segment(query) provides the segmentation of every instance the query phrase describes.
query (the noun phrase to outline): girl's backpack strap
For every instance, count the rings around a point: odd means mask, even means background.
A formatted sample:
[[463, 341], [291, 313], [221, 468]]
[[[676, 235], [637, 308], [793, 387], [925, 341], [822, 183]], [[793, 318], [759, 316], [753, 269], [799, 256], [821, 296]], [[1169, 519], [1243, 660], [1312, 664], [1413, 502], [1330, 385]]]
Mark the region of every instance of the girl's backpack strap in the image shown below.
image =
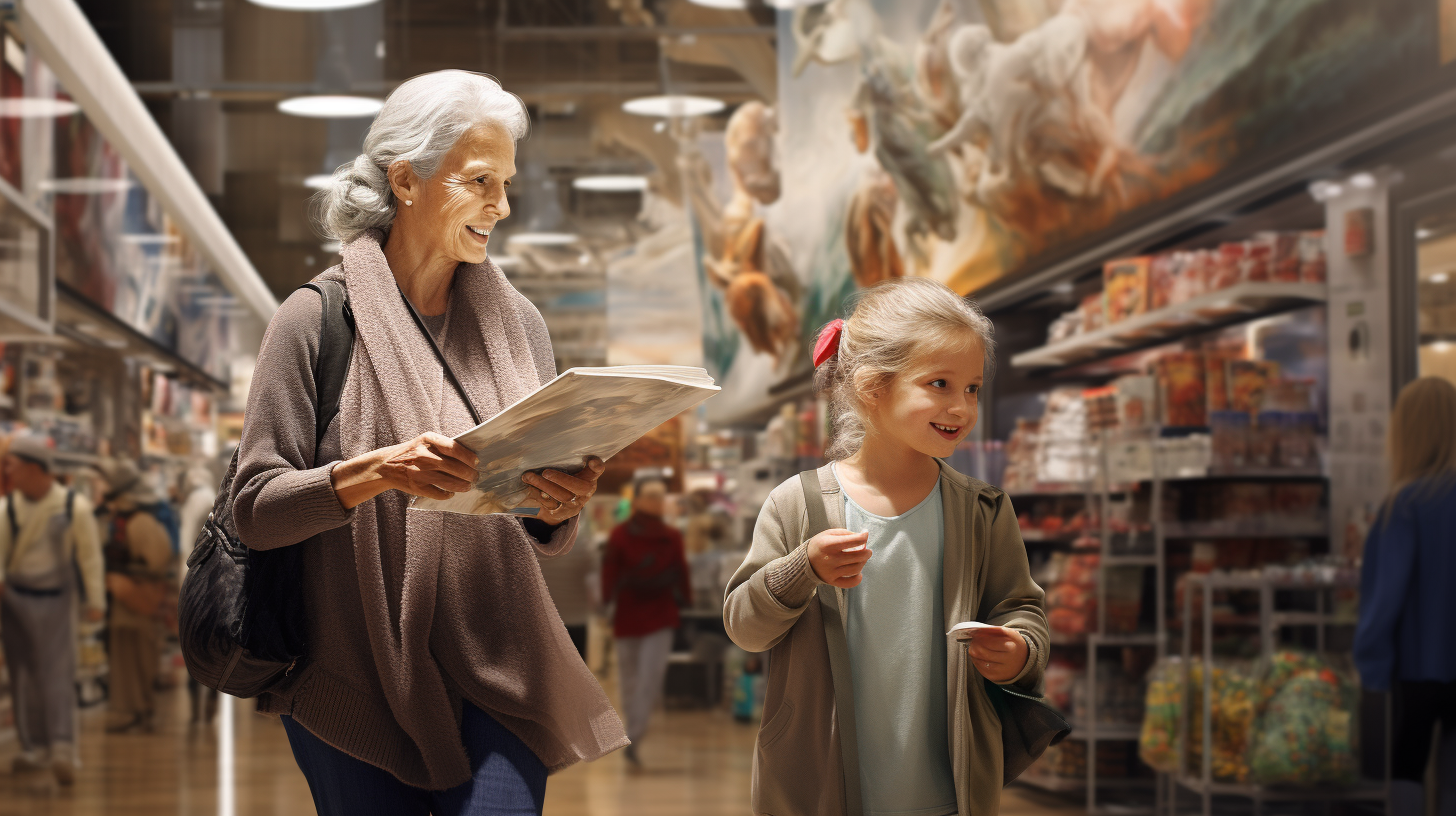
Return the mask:
[[[861, 816], [863, 812], [851, 668], [844, 623], [835, 587], [821, 583], [817, 590], [823, 620], [835, 697], [835, 710], [839, 731], [840, 750], [843, 769], [845, 812], [848, 816]], [[821, 484], [817, 470], [807, 470], [800, 474], [809, 525], [804, 532], [805, 540], [828, 529], [830, 525]]]

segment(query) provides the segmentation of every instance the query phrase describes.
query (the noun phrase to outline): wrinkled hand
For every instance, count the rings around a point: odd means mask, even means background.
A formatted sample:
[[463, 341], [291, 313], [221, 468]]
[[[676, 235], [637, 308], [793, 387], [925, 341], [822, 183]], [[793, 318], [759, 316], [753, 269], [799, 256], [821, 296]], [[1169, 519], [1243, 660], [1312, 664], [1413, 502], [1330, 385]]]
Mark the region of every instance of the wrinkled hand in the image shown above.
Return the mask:
[[862, 580], [862, 569], [872, 554], [867, 545], [868, 532], [855, 533], [845, 529], [830, 529], [816, 535], [808, 541], [808, 555], [810, 564], [816, 576], [823, 582], [839, 588], [850, 588], [858, 585]]
[[434, 432], [427, 432], [407, 442], [375, 450], [339, 463], [331, 472], [332, 485], [342, 506], [348, 510], [391, 489], [397, 489], [410, 495], [434, 499], [445, 499], [455, 494], [471, 489], [476, 479], [477, 456], [466, 447], [450, 438]]
[[588, 457], [582, 470], [573, 475], [554, 470], [545, 470], [542, 474], [527, 473], [522, 476], [522, 480], [528, 487], [532, 499], [540, 509], [534, 518], [552, 525], [560, 524], [576, 516], [596, 492], [599, 479], [605, 469], [604, 461], [596, 457]]
[[970, 636], [966, 641], [970, 658], [975, 668], [983, 677], [996, 683], [1005, 683], [1016, 677], [1024, 667], [1029, 656], [1029, 649], [1023, 636], [1015, 630], [1003, 627], [970, 630]]

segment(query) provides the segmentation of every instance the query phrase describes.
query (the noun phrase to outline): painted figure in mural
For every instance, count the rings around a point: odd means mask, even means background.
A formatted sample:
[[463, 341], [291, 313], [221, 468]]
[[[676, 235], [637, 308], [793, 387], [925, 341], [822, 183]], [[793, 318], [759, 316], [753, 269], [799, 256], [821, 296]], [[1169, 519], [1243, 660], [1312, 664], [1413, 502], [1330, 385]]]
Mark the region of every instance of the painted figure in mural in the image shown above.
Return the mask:
[[733, 189], [729, 202], [719, 211], [709, 192], [711, 181], [704, 166], [687, 174], [694, 189], [694, 204], [710, 234], [703, 266], [713, 284], [723, 290], [729, 313], [756, 353], [771, 355], [780, 370], [791, 366], [798, 356], [800, 286], [782, 251], [776, 249], [765, 237], [764, 222], [756, 207], [773, 203], [780, 196], [780, 178], [773, 149], [777, 126], [774, 109], [757, 102], [743, 104], [730, 119], [725, 134], [728, 174]]
[[[932, 235], [944, 241], [955, 240], [957, 204], [953, 176], [943, 157], [929, 153], [928, 144], [942, 130], [924, 99], [915, 90], [915, 58], [898, 44], [884, 36], [878, 16], [867, 0], [833, 0], [821, 6], [800, 7], [795, 11], [793, 30], [798, 50], [793, 72], [798, 76], [811, 61], [829, 66], [858, 59], [861, 71], [847, 114], [854, 143], [859, 152], [872, 152], [881, 168], [892, 178], [901, 206], [896, 208], [894, 234], [899, 247], [923, 263], [925, 256], [924, 241]], [[867, 180], [865, 187], [872, 187], [876, 180]]]

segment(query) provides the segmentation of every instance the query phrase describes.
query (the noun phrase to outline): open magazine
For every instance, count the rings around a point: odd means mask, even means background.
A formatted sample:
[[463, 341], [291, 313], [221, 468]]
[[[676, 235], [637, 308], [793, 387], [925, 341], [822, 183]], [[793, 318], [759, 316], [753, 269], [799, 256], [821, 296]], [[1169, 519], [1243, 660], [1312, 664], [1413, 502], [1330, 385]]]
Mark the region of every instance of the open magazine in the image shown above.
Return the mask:
[[533, 515], [535, 510], [521, 475], [553, 468], [570, 474], [580, 471], [589, 455], [607, 460], [662, 423], [703, 402], [721, 390], [703, 368], [650, 365], [570, 369], [495, 416], [455, 438], [479, 456], [475, 488], [444, 499], [416, 498], [410, 507], [478, 515], [505, 513]]

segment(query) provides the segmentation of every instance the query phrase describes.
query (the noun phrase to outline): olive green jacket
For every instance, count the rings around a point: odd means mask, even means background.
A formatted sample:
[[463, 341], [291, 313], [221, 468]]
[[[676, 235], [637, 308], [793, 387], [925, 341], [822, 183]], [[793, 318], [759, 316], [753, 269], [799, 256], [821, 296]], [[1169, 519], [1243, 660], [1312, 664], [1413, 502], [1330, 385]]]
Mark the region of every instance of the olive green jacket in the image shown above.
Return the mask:
[[[765, 705], [752, 766], [752, 806], [755, 813], [773, 816], [861, 816], [858, 752], [855, 738], [850, 669], [844, 643], [845, 592], [818, 581], [807, 557], [808, 521], [801, 481], [795, 476], [771, 492], [758, 519], [749, 555], [728, 584], [723, 617], [731, 640], [750, 652], [770, 651]], [[1050, 644], [1041, 588], [1030, 578], [1027, 556], [1009, 498], [1001, 490], [961, 474], [942, 462], [942, 492], [946, 532], [944, 556], [944, 615], [947, 626], [970, 619], [1020, 630], [1029, 645], [1029, 658], [1021, 673], [1006, 685], [1039, 697]], [[1000, 722], [979, 674], [972, 669], [967, 651], [947, 637], [948, 734], [959, 816], [996, 816], [1004, 782]], [[844, 514], [839, 485], [828, 465], [818, 472], [830, 527], [843, 527]]]

